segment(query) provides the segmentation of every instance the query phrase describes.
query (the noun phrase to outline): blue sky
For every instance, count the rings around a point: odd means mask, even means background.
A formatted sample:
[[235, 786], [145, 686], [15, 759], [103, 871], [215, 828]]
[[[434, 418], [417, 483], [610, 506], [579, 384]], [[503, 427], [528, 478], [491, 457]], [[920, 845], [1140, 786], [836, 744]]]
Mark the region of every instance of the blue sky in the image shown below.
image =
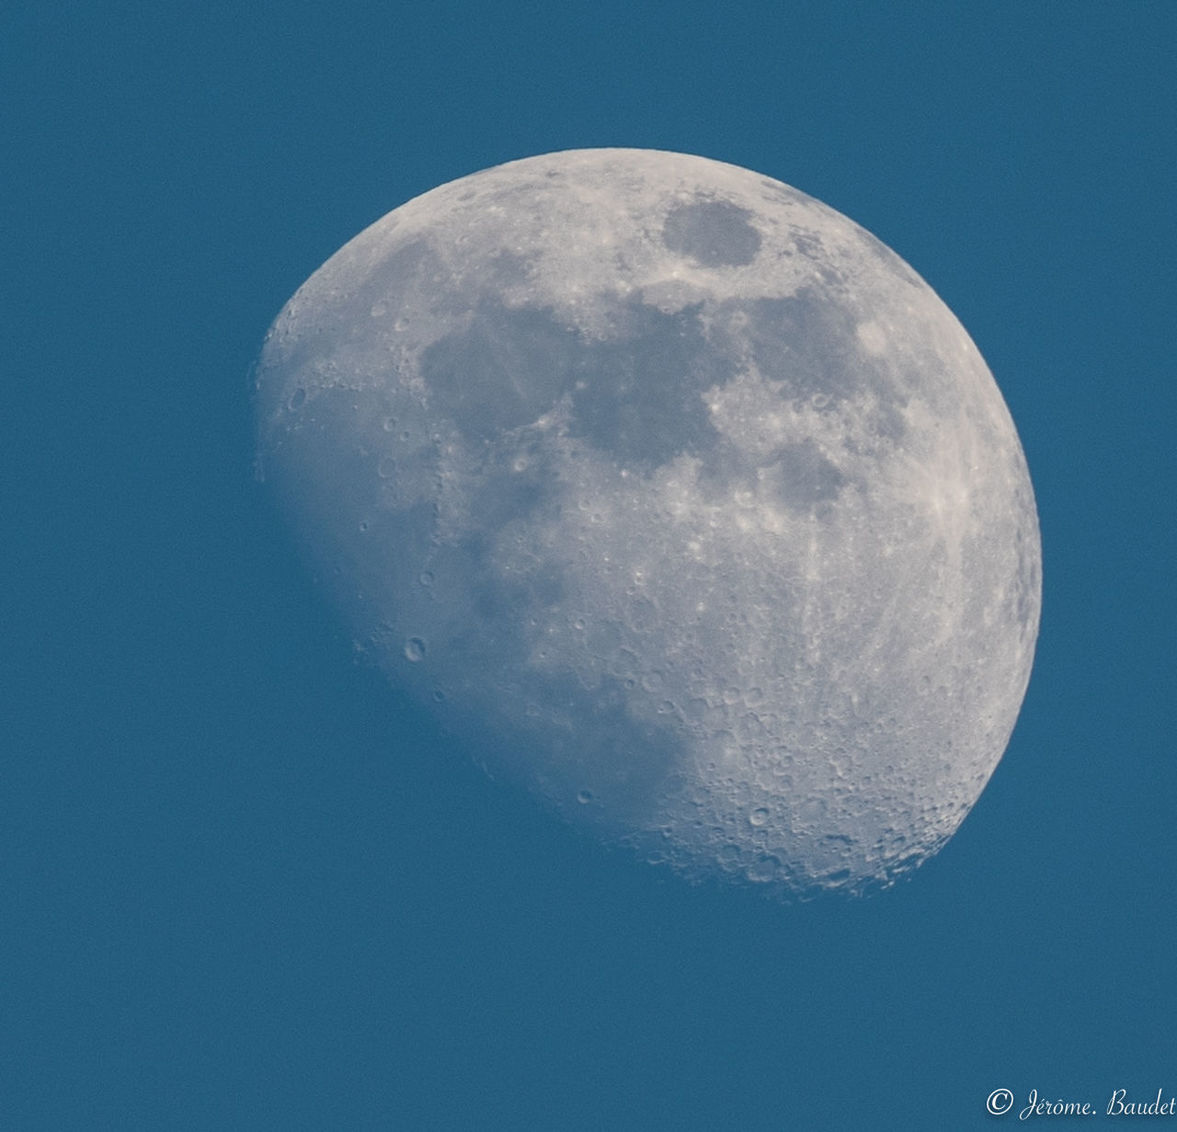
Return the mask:
[[[5, 122], [0, 341], [4, 629], [0, 720], [0, 1125], [6, 1128], [804, 1129], [989, 1127], [984, 1100], [997, 1087], [1106, 1105], [1113, 1089], [1177, 1095], [1173, 711], [1172, 312], [1174, 298], [1177, 9], [1171, 3], [404, 5], [16, 3], [0, 14], [0, 104]], [[742, 893], [697, 892], [599, 850], [485, 778], [352, 652], [251, 470], [254, 427], [246, 374], [271, 319], [303, 279], [362, 226], [434, 185], [518, 156], [599, 144], [693, 151], [761, 171], [825, 201], [873, 231], [928, 279], [978, 342], [1017, 421], [1037, 493], [1044, 548], [1044, 616], [1030, 691], [1006, 757], [958, 836], [908, 883], [869, 900], [779, 908]]]

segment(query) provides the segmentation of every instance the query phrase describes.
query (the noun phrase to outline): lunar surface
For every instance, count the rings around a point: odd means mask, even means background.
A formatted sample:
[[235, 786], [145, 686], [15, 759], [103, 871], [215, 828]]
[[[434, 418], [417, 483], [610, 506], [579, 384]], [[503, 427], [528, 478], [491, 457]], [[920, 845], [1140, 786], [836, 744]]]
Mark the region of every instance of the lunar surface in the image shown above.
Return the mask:
[[754, 172], [695, 156], [606, 148], [558, 153], [509, 163], [444, 185], [396, 209], [345, 245], [299, 289], [273, 324], [256, 368], [260, 474], [275, 487], [359, 643], [496, 777], [517, 779], [570, 820], [697, 881], [716, 876], [789, 894], [882, 887], [928, 858], [955, 832], [1004, 753], [1028, 682], [1040, 611], [1040, 543], [1031, 484], [1016, 432], [996, 384], [969, 336], [925, 282], [894, 253], [845, 217], [791, 187]]

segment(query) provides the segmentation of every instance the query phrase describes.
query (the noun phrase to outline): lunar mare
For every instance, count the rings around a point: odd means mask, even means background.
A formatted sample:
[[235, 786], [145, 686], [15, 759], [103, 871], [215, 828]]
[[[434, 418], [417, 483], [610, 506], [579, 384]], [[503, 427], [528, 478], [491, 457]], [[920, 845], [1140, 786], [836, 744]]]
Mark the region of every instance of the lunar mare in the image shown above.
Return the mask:
[[844, 216], [778, 181], [693, 155], [619, 149], [562, 152], [510, 163], [446, 184], [394, 210], [343, 247], [296, 292], [271, 328], [257, 366], [260, 471], [274, 485], [356, 635], [396, 683], [438, 715], [492, 773], [518, 779], [567, 817], [693, 879], [719, 877], [765, 885], [783, 894], [884, 885], [923, 861], [953, 835], [1005, 751], [1029, 678], [1040, 610], [1040, 545], [1032, 488], [1016, 432], [996, 384], [967, 333], [922, 279], [891, 251]]

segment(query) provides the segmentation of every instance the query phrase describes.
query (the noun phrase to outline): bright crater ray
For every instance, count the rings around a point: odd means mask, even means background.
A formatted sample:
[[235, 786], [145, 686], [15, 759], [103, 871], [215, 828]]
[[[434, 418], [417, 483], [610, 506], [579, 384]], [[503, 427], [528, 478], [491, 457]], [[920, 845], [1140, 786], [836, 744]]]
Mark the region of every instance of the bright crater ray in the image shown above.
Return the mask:
[[510, 163], [443, 186], [398, 208], [339, 250], [291, 299], [271, 329], [257, 367], [261, 470], [279, 493], [356, 635], [391, 677], [440, 717], [494, 773], [516, 777], [565, 815], [694, 879], [715, 876], [770, 886], [783, 893], [885, 884], [935, 852], [957, 828], [1003, 754], [1028, 682], [1040, 608], [1040, 545], [1032, 490], [1018, 438], [997, 386], [969, 337], [928, 286], [892, 252], [846, 218], [785, 184], [698, 156], [620, 149], [564, 152]]

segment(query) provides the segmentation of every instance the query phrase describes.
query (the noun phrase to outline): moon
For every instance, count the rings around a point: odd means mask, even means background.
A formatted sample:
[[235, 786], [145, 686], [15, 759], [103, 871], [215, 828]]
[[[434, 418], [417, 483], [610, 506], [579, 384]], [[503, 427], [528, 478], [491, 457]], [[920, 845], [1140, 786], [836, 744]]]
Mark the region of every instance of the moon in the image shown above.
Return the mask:
[[260, 475], [273, 486], [359, 645], [493, 775], [520, 783], [573, 823], [696, 882], [717, 878], [791, 897], [885, 887], [939, 850], [975, 803], [1007, 746], [1029, 679], [1040, 611], [1040, 543], [1034, 497], [1022, 449], [1000, 391], [969, 335], [926, 283], [892, 251], [843, 215], [771, 177], [702, 157], [634, 149], [592, 149], [536, 156], [466, 176], [405, 203], [348, 242], [294, 294], [271, 328], [256, 366]]

